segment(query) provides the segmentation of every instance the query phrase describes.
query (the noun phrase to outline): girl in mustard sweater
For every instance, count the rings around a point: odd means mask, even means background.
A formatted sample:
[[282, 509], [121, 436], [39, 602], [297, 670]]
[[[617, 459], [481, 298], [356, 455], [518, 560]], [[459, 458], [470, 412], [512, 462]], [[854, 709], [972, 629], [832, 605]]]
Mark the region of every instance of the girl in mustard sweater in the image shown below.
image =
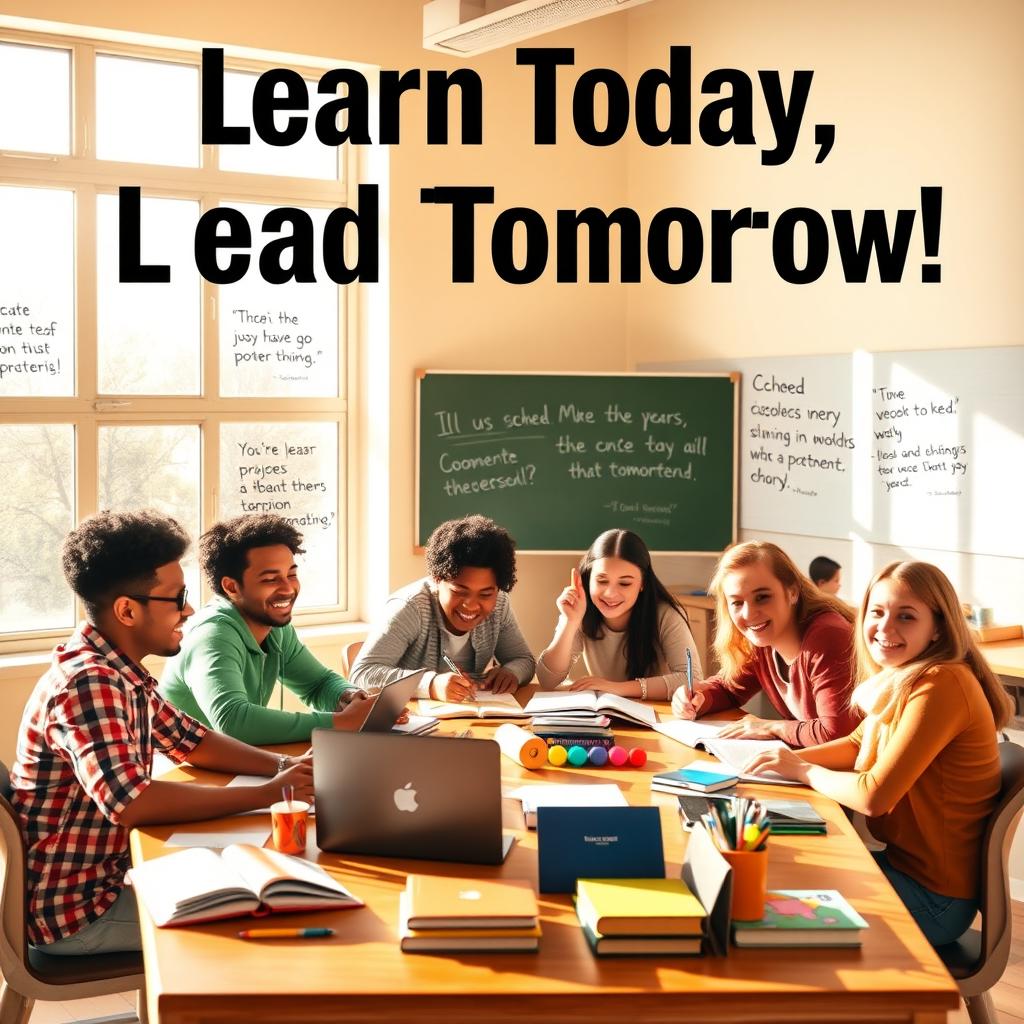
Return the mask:
[[806, 784], [867, 817], [870, 831], [888, 847], [874, 857], [932, 945], [954, 942], [969, 927], [977, 911], [982, 837], [1001, 785], [996, 731], [1008, 720], [1013, 705], [971, 637], [950, 580], [934, 565], [910, 561], [890, 563], [875, 576], [861, 604], [857, 643], [860, 682], [851, 699], [867, 716], [849, 737], [796, 752], [785, 750], [755, 757], [745, 769], [756, 773], [770, 770]]

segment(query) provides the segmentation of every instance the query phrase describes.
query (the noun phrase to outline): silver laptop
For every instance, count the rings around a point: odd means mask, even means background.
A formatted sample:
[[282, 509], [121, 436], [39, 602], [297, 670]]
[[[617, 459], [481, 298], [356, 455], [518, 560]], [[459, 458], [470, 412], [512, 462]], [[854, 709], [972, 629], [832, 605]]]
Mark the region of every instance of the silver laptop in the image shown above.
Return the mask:
[[415, 694], [426, 669], [419, 669], [398, 678], [383, 686], [374, 699], [374, 704], [364, 720], [359, 731], [364, 732], [390, 732], [396, 721]]
[[312, 733], [317, 843], [321, 849], [338, 852], [489, 864], [501, 863], [510, 843], [503, 842], [499, 747], [495, 741], [447, 737], [399, 736], [386, 734], [318, 729]]

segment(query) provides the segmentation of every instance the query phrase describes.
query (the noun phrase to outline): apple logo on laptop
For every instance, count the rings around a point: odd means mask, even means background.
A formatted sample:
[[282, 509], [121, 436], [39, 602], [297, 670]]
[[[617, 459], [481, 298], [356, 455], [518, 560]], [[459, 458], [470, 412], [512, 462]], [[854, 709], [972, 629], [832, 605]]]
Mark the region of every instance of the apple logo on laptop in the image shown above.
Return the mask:
[[395, 805], [399, 811], [408, 812], [414, 812], [418, 809], [418, 805], [416, 797], [416, 790], [412, 789], [412, 783], [408, 782], [405, 787], [395, 790], [393, 797]]
[[479, 890], [471, 889], [466, 890], [462, 890], [458, 892], [458, 899], [470, 901], [478, 901], [483, 897]]

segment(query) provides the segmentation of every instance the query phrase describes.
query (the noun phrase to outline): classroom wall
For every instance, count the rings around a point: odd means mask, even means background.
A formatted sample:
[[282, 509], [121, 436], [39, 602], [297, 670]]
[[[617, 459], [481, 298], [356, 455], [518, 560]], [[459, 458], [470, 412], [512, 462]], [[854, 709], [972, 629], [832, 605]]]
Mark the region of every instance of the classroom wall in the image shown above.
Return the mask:
[[[725, 9], [696, 0], [658, 1], [635, 9], [629, 19], [628, 62], [631, 78], [650, 67], [667, 66], [669, 44], [692, 45], [694, 145], [651, 149], [634, 140], [629, 152], [629, 203], [645, 218], [665, 206], [683, 206], [695, 211], [708, 229], [708, 210], [767, 209], [773, 219], [786, 208], [807, 206], [827, 215], [832, 208], [918, 208], [921, 185], [941, 185], [944, 190], [940, 241], [941, 285], [921, 284], [919, 268], [925, 254], [919, 229], [914, 236], [903, 283], [845, 283], [833, 249], [825, 276], [812, 285], [788, 285], [773, 271], [770, 232], [742, 232], [735, 238], [733, 283], [710, 283], [707, 265], [691, 284], [672, 286], [652, 280], [625, 289], [629, 365], [679, 360], [811, 353], [1014, 345], [1022, 342], [1020, 306], [1015, 285], [1024, 270], [1018, 236], [1024, 205], [1019, 185], [1024, 167], [1024, 124], [1020, 117], [1019, 41], [1024, 33], [1024, 6], [1015, 0], [984, 0], [974, 5], [916, 0], [893, 5], [876, 0], [850, 5], [783, 0], [769, 4], [738, 0]], [[940, 563], [970, 599], [996, 609], [1002, 621], [1024, 621], [1022, 560], [782, 535], [772, 537], [804, 564], [817, 553], [831, 554], [847, 568], [844, 596], [855, 600], [876, 568], [894, 558], [919, 557]], [[700, 95], [701, 80], [713, 68], [741, 68], [754, 79], [754, 131], [760, 145], [713, 148], [699, 141], [695, 120], [709, 96]], [[787, 94], [795, 68], [815, 71], [803, 127], [793, 158], [779, 167], [762, 167], [758, 149], [775, 145], [756, 75], [758, 69], [778, 69]], [[814, 164], [813, 124], [834, 123], [836, 144], [823, 164]]]

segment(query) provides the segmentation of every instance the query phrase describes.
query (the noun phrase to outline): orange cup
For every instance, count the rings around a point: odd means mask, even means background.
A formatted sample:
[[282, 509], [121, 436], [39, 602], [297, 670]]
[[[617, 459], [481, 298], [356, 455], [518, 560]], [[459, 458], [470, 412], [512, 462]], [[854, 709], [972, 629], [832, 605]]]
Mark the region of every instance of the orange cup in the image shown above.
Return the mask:
[[763, 919], [767, 887], [767, 872], [768, 856], [766, 848], [758, 851], [722, 851], [722, 855], [732, 868], [732, 897], [730, 915], [732, 919], [742, 921], [755, 921]]
[[300, 854], [305, 851], [307, 842], [307, 830], [310, 805], [302, 801], [281, 802], [273, 804], [270, 809], [272, 817], [272, 839], [274, 848], [285, 854]]

